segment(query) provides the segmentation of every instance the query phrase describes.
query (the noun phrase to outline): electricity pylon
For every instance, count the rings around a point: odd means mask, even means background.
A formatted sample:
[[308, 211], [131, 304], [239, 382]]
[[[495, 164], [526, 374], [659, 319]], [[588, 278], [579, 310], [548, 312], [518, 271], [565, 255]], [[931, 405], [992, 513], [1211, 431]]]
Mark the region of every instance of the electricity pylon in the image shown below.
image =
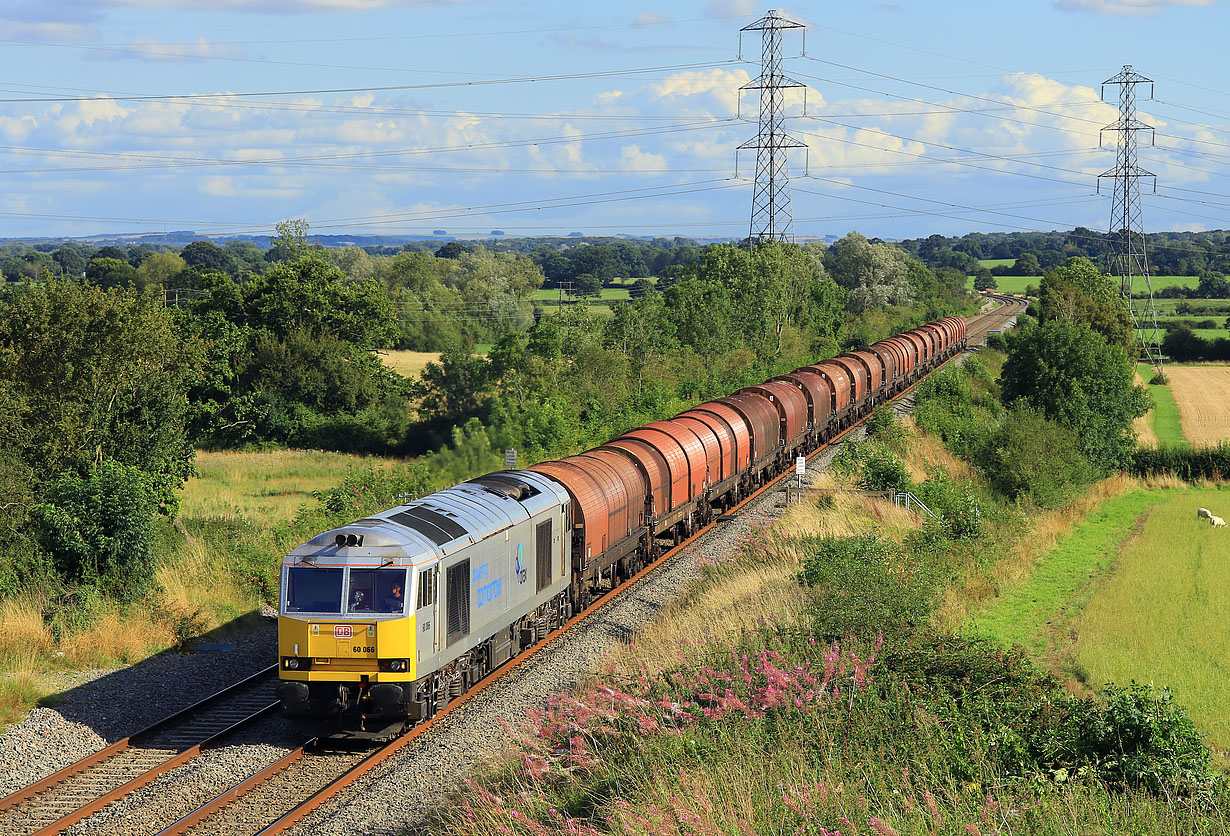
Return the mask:
[[755, 186], [752, 203], [749, 237], [754, 241], [772, 239], [794, 242], [794, 234], [787, 157], [787, 149], [806, 148], [806, 144], [788, 135], [784, 128], [784, 91], [794, 88], [806, 88], [803, 84], [783, 75], [782, 41], [785, 30], [804, 29], [803, 25], [783, 17], [771, 9], [765, 16], [740, 30], [740, 44], [743, 32], [760, 31], [762, 36], [761, 71], [759, 76], [742, 87], [739, 91], [760, 90], [759, 130], [756, 137], [740, 145], [738, 150], [753, 149], [757, 151]]
[[[1136, 72], [1131, 65], [1124, 65], [1121, 71], [1102, 84], [1102, 100], [1108, 85], [1119, 85], [1119, 119], [1101, 130], [1117, 133], [1117, 150], [1115, 167], [1099, 175], [1099, 193], [1102, 179], [1113, 179], [1111, 216], [1109, 230], [1111, 246], [1108, 268], [1111, 275], [1120, 277], [1121, 289], [1131, 318], [1133, 330], [1144, 356], [1157, 372], [1162, 373], [1161, 339], [1153, 297], [1143, 222], [1139, 180], [1151, 177], [1156, 192], [1156, 175], [1140, 167], [1137, 161], [1137, 132], [1148, 131], [1152, 145], [1154, 128], [1136, 118], [1136, 85], [1149, 84], [1152, 99], [1152, 81]], [[1132, 296], [1137, 280], [1143, 284], [1145, 295], [1138, 307]]]

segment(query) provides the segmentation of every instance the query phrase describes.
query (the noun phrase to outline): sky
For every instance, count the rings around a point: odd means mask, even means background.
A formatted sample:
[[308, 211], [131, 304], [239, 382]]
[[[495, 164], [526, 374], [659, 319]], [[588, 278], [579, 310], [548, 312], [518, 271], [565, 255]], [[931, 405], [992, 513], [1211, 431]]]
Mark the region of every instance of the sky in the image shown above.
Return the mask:
[[[478, 0], [0, 0], [0, 239], [193, 230], [206, 235], [267, 234], [278, 220], [303, 217], [315, 233], [413, 235], [445, 230], [452, 235], [622, 234], [738, 238], [748, 233], [756, 153], [735, 149], [757, 135], [758, 92], [738, 89], [760, 73], [760, 35], [738, 32], [770, 9], [747, 0], [632, 0], [622, 3]], [[946, 0], [840, 3], [824, 0], [777, 6], [778, 13], [806, 26], [784, 38], [785, 73], [802, 85], [787, 100], [785, 128], [804, 148], [788, 152], [795, 233], [800, 239], [843, 235], [852, 230], [880, 238], [1109, 226], [1109, 183], [1097, 192], [1097, 175], [1114, 166], [1116, 134], [1098, 131], [1118, 117], [1118, 87], [1100, 88], [1127, 63], [1156, 84], [1140, 86], [1139, 119], [1157, 130], [1141, 133], [1140, 165], [1158, 178], [1141, 178], [1144, 224], [1151, 231], [1230, 228], [1230, 90], [1219, 62], [1230, 27], [1230, 0]]]

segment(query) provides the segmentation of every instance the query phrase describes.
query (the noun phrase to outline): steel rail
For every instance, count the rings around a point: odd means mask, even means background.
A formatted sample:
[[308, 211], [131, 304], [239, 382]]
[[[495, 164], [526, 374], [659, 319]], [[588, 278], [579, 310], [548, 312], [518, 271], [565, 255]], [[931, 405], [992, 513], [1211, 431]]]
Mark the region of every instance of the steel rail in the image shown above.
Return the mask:
[[[68, 781], [108, 762], [121, 753], [139, 748], [141, 744], [219, 704], [262, 679], [276, 673], [278, 665], [271, 665], [244, 679], [225, 688], [43, 778], [0, 799], [0, 812], [10, 810], [43, 794]], [[176, 753], [144, 772], [32, 832], [31, 836], [53, 836], [136, 790], [148, 785], [161, 775], [194, 758], [240, 728], [276, 709], [278, 703], [274, 700], [256, 711]]]

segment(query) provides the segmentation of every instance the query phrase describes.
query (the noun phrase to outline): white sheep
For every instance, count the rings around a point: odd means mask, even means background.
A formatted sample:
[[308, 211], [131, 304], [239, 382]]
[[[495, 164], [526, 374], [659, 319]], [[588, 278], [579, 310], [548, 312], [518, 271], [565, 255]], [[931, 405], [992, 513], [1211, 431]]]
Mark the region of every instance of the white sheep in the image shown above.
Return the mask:
[[1226, 527], [1226, 521], [1222, 517], [1218, 516], [1212, 516], [1210, 521], [1213, 527]]
[[1204, 508], [1197, 508], [1197, 519], [1212, 519], [1213, 515], [1208, 509]]

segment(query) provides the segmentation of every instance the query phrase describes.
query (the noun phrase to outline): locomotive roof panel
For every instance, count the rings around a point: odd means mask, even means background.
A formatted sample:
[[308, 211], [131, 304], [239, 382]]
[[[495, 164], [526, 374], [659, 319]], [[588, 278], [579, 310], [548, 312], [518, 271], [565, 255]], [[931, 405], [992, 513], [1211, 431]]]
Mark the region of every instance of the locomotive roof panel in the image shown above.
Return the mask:
[[[406, 504], [385, 510], [365, 519], [323, 532], [290, 552], [287, 559], [297, 563], [307, 556], [329, 563], [365, 560], [406, 559], [416, 562], [446, 555], [469, 544], [506, 529], [526, 517], [567, 501], [567, 493], [562, 486], [538, 474], [520, 471], [506, 471], [446, 489]], [[337, 545], [338, 535], [343, 537], [356, 536], [356, 545]], [[481, 480], [497, 477], [485, 486]]]

